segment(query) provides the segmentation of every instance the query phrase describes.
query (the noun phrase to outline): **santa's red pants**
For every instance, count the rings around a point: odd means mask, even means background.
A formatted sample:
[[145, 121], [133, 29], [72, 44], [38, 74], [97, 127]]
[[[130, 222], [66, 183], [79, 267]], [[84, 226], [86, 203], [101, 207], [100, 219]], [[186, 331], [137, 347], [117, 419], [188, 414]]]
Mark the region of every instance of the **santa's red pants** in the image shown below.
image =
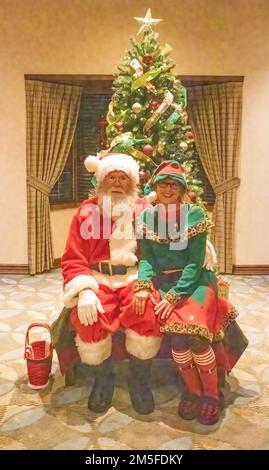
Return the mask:
[[134, 281], [126, 286], [114, 290], [104, 285], [100, 285], [97, 295], [105, 311], [104, 314], [98, 313], [98, 319], [95, 324], [86, 326], [81, 324], [77, 312], [77, 307], [73, 308], [71, 316], [71, 324], [83, 342], [98, 342], [109, 335], [114, 333], [121, 328], [130, 329], [142, 336], [149, 336], [162, 337], [159, 329], [158, 318], [154, 312], [154, 306], [151, 300], [147, 301], [145, 312], [142, 316], [136, 314], [132, 307], [132, 302], [134, 295]]

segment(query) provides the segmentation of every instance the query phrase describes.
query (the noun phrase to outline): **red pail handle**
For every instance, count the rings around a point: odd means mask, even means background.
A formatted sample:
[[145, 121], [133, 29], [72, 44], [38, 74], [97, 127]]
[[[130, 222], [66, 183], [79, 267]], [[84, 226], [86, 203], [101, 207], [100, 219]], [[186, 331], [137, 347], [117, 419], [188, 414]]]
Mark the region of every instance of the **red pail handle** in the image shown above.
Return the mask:
[[25, 346], [24, 359], [26, 359], [26, 349], [29, 345], [29, 336], [30, 330], [34, 327], [42, 327], [48, 330], [50, 334], [50, 348], [52, 344], [52, 337], [51, 328], [49, 324], [41, 322], [36, 322], [31, 324], [30, 324], [27, 330], [25, 340]]

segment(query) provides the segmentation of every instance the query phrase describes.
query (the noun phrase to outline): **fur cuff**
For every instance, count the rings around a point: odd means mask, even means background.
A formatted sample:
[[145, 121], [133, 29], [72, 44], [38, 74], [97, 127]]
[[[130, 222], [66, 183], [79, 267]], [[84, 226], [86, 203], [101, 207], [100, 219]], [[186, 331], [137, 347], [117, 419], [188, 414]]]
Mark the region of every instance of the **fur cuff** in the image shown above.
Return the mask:
[[97, 342], [86, 342], [82, 341], [78, 334], [75, 339], [76, 344], [82, 363], [90, 365], [99, 365], [111, 355], [112, 349], [112, 337], [113, 336], [109, 335], [105, 338]]
[[154, 336], [144, 336], [140, 335], [131, 329], [126, 329], [126, 349], [128, 353], [140, 359], [144, 360], [154, 358], [157, 354], [159, 350], [161, 344], [162, 338]]
[[68, 283], [65, 286], [63, 294], [63, 303], [66, 308], [72, 308], [77, 305], [78, 301], [78, 296], [79, 292], [87, 288], [91, 289], [93, 292], [97, 293], [99, 288], [98, 284], [94, 277], [90, 275], [79, 275], [75, 277]]

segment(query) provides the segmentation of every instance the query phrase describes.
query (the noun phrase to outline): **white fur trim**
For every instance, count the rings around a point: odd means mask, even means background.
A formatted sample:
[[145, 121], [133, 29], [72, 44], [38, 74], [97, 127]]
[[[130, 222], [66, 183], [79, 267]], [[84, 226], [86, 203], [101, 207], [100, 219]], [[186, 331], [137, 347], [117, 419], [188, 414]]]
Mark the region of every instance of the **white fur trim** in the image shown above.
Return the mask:
[[98, 272], [93, 270], [92, 273], [94, 277], [100, 286], [102, 284], [112, 289], [115, 289], [123, 287], [129, 284], [137, 279], [137, 268], [135, 267], [131, 267], [127, 269], [127, 273], [124, 275], [114, 275], [112, 276], [104, 274]]
[[82, 341], [78, 334], [75, 339], [76, 345], [82, 362], [89, 365], [99, 365], [111, 355], [112, 349], [112, 336], [110, 335], [103, 339], [98, 342], [86, 342]]
[[100, 161], [98, 167], [96, 171], [96, 175], [97, 183], [100, 184], [103, 180], [107, 174], [113, 171], [124, 171], [137, 185], [139, 182], [139, 166], [136, 162], [131, 156], [124, 154], [113, 154], [105, 157]]
[[88, 172], [96, 172], [98, 167], [100, 163], [99, 158], [95, 156], [90, 155], [85, 159], [84, 164]]
[[209, 240], [207, 240], [206, 245], [206, 251], [205, 256], [204, 265], [203, 265], [207, 270], [214, 271], [214, 269], [217, 265], [217, 257], [214, 246], [213, 245]]
[[157, 199], [157, 193], [155, 191], [151, 191], [145, 198], [149, 203], [155, 202]]
[[65, 286], [63, 294], [63, 303], [66, 308], [72, 308], [77, 305], [78, 301], [78, 295], [80, 291], [86, 288], [90, 288], [93, 292], [97, 293], [99, 289], [98, 283], [92, 275], [79, 275], [75, 277], [68, 283]]
[[124, 225], [125, 235], [131, 237], [129, 239], [121, 236], [121, 226], [116, 227], [113, 231], [110, 238], [109, 242], [110, 250], [110, 262], [114, 265], [135, 266], [138, 260], [135, 254], [137, 245], [134, 235], [134, 229], [131, 220], [128, 227], [126, 226], [126, 221]]
[[126, 329], [126, 349], [128, 353], [140, 359], [144, 360], [154, 358], [158, 352], [161, 344], [162, 338], [153, 336], [144, 336], [140, 335], [131, 329]]

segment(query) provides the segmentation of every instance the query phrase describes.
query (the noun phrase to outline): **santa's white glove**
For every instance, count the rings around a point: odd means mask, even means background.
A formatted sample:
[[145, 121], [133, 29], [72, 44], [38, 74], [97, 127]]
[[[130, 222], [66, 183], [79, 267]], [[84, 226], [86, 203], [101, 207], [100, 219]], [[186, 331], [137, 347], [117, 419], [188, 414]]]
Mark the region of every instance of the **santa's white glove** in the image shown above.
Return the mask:
[[92, 290], [88, 289], [80, 292], [79, 294], [79, 298], [77, 307], [78, 317], [81, 323], [86, 326], [94, 324], [97, 320], [98, 316], [98, 312], [103, 314], [104, 310], [100, 301], [96, 295]]
[[206, 253], [205, 255], [204, 266], [207, 270], [214, 271], [214, 269], [217, 265], [217, 258], [215, 250], [213, 244], [208, 240], [207, 239], [206, 246]]

